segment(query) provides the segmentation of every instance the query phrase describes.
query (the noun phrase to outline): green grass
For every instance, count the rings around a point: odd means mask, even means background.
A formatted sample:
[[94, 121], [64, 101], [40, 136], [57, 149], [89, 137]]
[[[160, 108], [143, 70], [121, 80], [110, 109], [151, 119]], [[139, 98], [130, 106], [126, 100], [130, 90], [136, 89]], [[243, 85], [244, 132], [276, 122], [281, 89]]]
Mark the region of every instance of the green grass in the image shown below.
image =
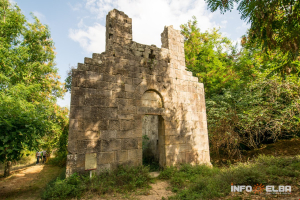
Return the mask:
[[76, 197], [80, 197], [83, 193], [87, 192], [91, 192], [100, 195], [116, 192], [123, 193], [135, 191], [138, 188], [148, 188], [150, 183], [151, 179], [149, 175], [149, 168], [141, 166], [136, 167], [120, 166], [116, 170], [110, 171], [105, 171], [96, 176], [94, 176], [90, 179], [89, 175], [79, 175], [75, 173], [70, 177], [66, 179], [60, 177], [56, 179], [56, 180], [49, 184], [42, 195], [42, 199], [66, 199]]
[[150, 172], [159, 171], [161, 170], [161, 168], [158, 161], [156, 161], [152, 156], [152, 158], [150, 157], [148, 158], [143, 158], [143, 166], [147, 166], [148, 167]]
[[47, 164], [49, 164], [55, 166], [64, 167], [66, 166], [67, 156], [67, 152], [59, 152], [59, 154], [58, 152], [54, 158], [49, 158], [49, 160]]
[[[292, 188], [298, 184], [300, 180], [300, 156], [294, 157], [282, 157], [264, 156], [262, 155], [252, 161], [245, 163], [239, 163], [225, 167], [209, 167], [205, 165], [199, 165], [193, 166], [186, 164], [176, 167], [167, 167], [161, 172], [158, 178], [162, 180], [169, 180], [172, 190], [177, 194], [168, 199], [180, 199], [184, 200], [203, 199], [213, 199], [227, 196], [231, 193], [230, 188], [232, 182], [235, 185], [249, 185], [253, 186], [257, 184], [270, 185], [292, 185]], [[88, 176], [73, 174], [70, 178], [66, 179], [61, 176], [47, 186], [42, 196], [43, 199], [65, 199], [77, 197], [81, 197], [84, 193], [100, 195], [108, 194], [117, 192], [129, 196], [131, 192], [136, 191], [138, 188], [149, 189], [149, 184], [152, 180], [149, 175], [149, 167], [129, 167], [119, 166], [117, 169], [110, 172], [106, 171], [90, 179]], [[234, 197], [237, 199], [241, 197]]]
[[226, 167], [220, 168], [215, 167], [211, 168], [207, 166], [203, 165], [192, 166], [187, 164], [183, 165], [178, 168], [174, 167], [167, 167], [159, 176], [160, 179], [170, 180], [172, 191], [176, 193], [176, 195], [168, 199], [181, 199], [185, 200], [200, 199], [211, 199], [226, 196], [230, 194], [230, 186], [232, 182], [235, 185], [249, 185], [254, 186], [255, 184], [272, 185], [295, 185], [299, 182], [300, 168], [300, 156], [296, 157], [286, 157], [260, 156], [252, 162], [244, 163], [240, 163]]

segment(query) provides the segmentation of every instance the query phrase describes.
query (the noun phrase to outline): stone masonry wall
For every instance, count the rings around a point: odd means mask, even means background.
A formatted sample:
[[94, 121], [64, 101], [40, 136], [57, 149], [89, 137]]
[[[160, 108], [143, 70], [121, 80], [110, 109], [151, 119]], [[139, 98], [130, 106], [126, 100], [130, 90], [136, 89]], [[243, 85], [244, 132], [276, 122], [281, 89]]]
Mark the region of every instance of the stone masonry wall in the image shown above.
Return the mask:
[[[191, 72], [185, 70], [184, 43], [183, 37], [178, 30], [174, 30], [172, 26], [165, 27], [161, 36], [162, 48], [137, 43], [132, 40], [132, 20], [124, 13], [114, 9], [108, 13], [106, 20], [106, 51], [100, 54], [93, 53], [92, 58], [85, 58], [83, 64], [78, 63], [78, 68], [72, 71], [72, 83], [70, 115], [70, 123], [68, 143], [67, 176], [75, 172], [83, 173], [87, 169], [87, 165], [93, 162], [97, 173], [104, 169], [114, 169], [118, 164], [142, 165], [142, 120], [144, 115], [160, 115], [163, 119], [163, 123], [160, 127], [161, 133], [159, 139], [162, 145], [160, 151], [163, 162], [159, 164], [168, 166], [184, 162], [194, 164], [210, 164], [207, 127], [204, 92], [203, 84], [198, 82], [197, 78], [192, 76]], [[86, 159], [91, 155], [95, 157], [94, 162]], [[150, 93], [156, 93], [155, 99]]]

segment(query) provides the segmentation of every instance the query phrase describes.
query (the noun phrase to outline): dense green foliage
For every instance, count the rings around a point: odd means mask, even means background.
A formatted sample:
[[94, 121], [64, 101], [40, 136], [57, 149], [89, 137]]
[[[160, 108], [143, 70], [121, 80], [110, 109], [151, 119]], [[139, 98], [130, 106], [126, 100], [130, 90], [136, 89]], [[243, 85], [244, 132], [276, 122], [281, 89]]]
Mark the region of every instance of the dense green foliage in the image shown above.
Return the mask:
[[[299, 173], [300, 161], [300, 157], [281, 157], [283, 158], [276, 157], [260, 156], [252, 162], [244, 163], [239, 163], [235, 165], [231, 165], [226, 168], [219, 168], [215, 167], [211, 168], [204, 165], [197, 166], [186, 165], [182, 165], [179, 169], [175, 167], [170, 167], [161, 172], [159, 179], [170, 180], [172, 187], [172, 191], [177, 193], [176, 196], [170, 197], [168, 199], [179, 199], [183, 200], [202, 199], [213, 199], [219, 197], [223, 197], [231, 193], [230, 186], [233, 182], [234, 185], [251, 185], [253, 188], [255, 184], [270, 185], [295, 185], [299, 179], [300, 171]], [[255, 197], [253, 196], [248, 198], [251, 199]], [[284, 198], [288, 197], [284, 194]]]
[[44, 25], [33, 15], [34, 23], [27, 22], [17, 5], [10, 5], [9, 0], [0, 0], [0, 114], [0, 162], [17, 160], [21, 158], [23, 149], [31, 150], [36, 150], [42, 143], [49, 150], [54, 144], [56, 140], [60, 136], [67, 121], [67, 110], [63, 109], [56, 105], [56, 99], [63, 96], [64, 92], [63, 85], [59, 82], [59, 78], [54, 61], [55, 57], [54, 46], [48, 27]]
[[248, 36], [249, 41], [253, 46], [257, 46], [265, 51], [266, 55], [264, 56], [268, 56], [268, 51], [272, 51], [277, 50], [284, 53], [285, 59], [285, 64], [280, 67], [281, 75], [296, 73], [299, 75], [299, 65], [300, 67], [299, 58], [300, 36], [299, 34], [300, 30], [300, 2], [296, 0], [272, 0], [274, 1], [265, 0], [206, 0], [209, 9], [214, 12], [219, 8], [222, 14], [227, 11], [231, 11], [234, 7], [234, 3], [238, 3], [237, 9], [241, 15], [241, 19], [246, 21], [251, 24]]
[[224, 90], [224, 95], [215, 95], [206, 101], [208, 112], [208, 121], [210, 134], [211, 148], [216, 154], [220, 148], [230, 156], [240, 155], [240, 150], [257, 148], [260, 144], [265, 143], [273, 142], [280, 138], [289, 138], [299, 136], [299, 125], [300, 110], [299, 105], [300, 91], [299, 82], [296, 82], [290, 77], [283, 82], [278, 75], [267, 79], [265, 73], [257, 73], [256, 79], [248, 84], [247, 87], [237, 90]]
[[222, 88], [226, 88], [233, 84], [237, 77], [232, 64], [234, 59], [232, 55], [234, 54], [236, 50], [231, 41], [227, 38], [222, 36], [219, 32], [219, 30], [215, 29], [201, 33], [199, 28], [197, 28], [197, 21], [195, 17], [193, 17], [193, 21], [189, 21], [187, 24], [181, 25], [181, 32], [185, 38], [185, 47], [184, 45], [185, 53], [186, 65], [189, 70], [194, 73], [192, 74], [198, 77], [200, 82], [204, 83], [206, 87], [206, 95], [210, 96], [211, 94], [216, 93], [222, 93]]
[[67, 76], [65, 80], [65, 86], [68, 92], [71, 92], [72, 84], [72, 70], [77, 68], [73, 66], [71, 66], [67, 71]]
[[84, 175], [73, 174], [72, 176], [66, 179], [59, 177], [54, 182], [50, 183], [43, 193], [42, 198], [45, 199], [64, 199], [76, 197], [80, 197], [84, 192], [91, 191], [100, 195], [108, 193], [117, 192], [129, 192], [134, 191], [138, 188], [145, 188], [149, 187], [150, 180], [149, 169], [146, 167], [141, 166], [135, 167], [120, 166], [116, 169], [111, 171], [103, 171], [98, 176], [94, 176], [90, 179], [89, 175], [84, 176]]
[[211, 152], [214, 154], [231, 157], [241, 157], [241, 150], [253, 149], [264, 143], [274, 142], [280, 138], [287, 138], [300, 136], [300, 109], [299, 105], [300, 83], [297, 73], [290, 73], [282, 76], [281, 69], [287, 64], [288, 60], [287, 54], [283, 53], [277, 49], [268, 51], [268, 54], [244, 38], [242, 41], [242, 49], [238, 52], [229, 39], [225, 38], [215, 29], [209, 32], [201, 33], [197, 26], [196, 18], [186, 24], [181, 26], [183, 35], [185, 36], [185, 50], [187, 67], [195, 75], [199, 77], [199, 81], [204, 83], [207, 109], [207, 118]]

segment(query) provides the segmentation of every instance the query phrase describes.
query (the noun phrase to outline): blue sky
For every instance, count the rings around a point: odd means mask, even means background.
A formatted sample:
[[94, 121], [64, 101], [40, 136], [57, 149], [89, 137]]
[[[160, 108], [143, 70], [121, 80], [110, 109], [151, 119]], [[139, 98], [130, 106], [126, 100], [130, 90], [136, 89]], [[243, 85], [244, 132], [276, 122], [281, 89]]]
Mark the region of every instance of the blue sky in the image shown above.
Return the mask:
[[[37, 16], [43, 24], [48, 24], [56, 49], [56, 62], [62, 83], [66, 77], [66, 72], [70, 66], [76, 66], [84, 61], [84, 57], [92, 57], [92, 53], [100, 53], [104, 51], [105, 47], [105, 18], [108, 12], [115, 8], [127, 14], [133, 20], [133, 40], [140, 43], [149, 45], [154, 44], [159, 47], [161, 47], [160, 35], [163, 30], [165, 25], [173, 25], [175, 29], [179, 29], [180, 25], [186, 23], [193, 18], [191, 16], [196, 16], [200, 30], [204, 31], [214, 27], [220, 27], [221, 32], [232, 40], [236, 42], [240, 41], [241, 36], [245, 34], [250, 25], [240, 19], [238, 11], [234, 10], [223, 15], [218, 11], [212, 13], [207, 9], [207, 5], [204, 0], [153, 0], [149, 1], [143, 0], [63, 0], [53, 0], [49, 1], [41, 0], [10, 0], [18, 5], [29, 21], [33, 22], [30, 12]], [[58, 104], [62, 106], [69, 107], [70, 103], [70, 94], [67, 93], [64, 98], [58, 100]]]

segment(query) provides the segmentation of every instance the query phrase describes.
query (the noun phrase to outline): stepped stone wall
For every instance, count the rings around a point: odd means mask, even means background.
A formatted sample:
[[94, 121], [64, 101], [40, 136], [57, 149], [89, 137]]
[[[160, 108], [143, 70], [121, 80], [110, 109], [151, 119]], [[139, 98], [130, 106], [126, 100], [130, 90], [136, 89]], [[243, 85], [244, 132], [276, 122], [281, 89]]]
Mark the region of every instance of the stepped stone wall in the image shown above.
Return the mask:
[[100, 54], [94, 53], [91, 58], [85, 58], [83, 64], [78, 63], [78, 68], [72, 71], [72, 81], [69, 136], [68, 141], [67, 176], [75, 172], [81, 173], [93, 169], [99, 172], [104, 169], [114, 169], [118, 164], [137, 165], [142, 165], [142, 121], [144, 115], [158, 115], [160, 119], [158, 125], [158, 140], [160, 165], [167, 166], [183, 163], [199, 164], [204, 163], [210, 165], [210, 161], [204, 92], [203, 84], [198, 82], [198, 78], [192, 76], [191, 72], [185, 70], [184, 39], [180, 32], [171, 26], [165, 27], [161, 35], [162, 47], [158, 48], [154, 45], [145, 45], [132, 41], [132, 19], [122, 12], [115, 9], [108, 13], [106, 20], [106, 51]]

